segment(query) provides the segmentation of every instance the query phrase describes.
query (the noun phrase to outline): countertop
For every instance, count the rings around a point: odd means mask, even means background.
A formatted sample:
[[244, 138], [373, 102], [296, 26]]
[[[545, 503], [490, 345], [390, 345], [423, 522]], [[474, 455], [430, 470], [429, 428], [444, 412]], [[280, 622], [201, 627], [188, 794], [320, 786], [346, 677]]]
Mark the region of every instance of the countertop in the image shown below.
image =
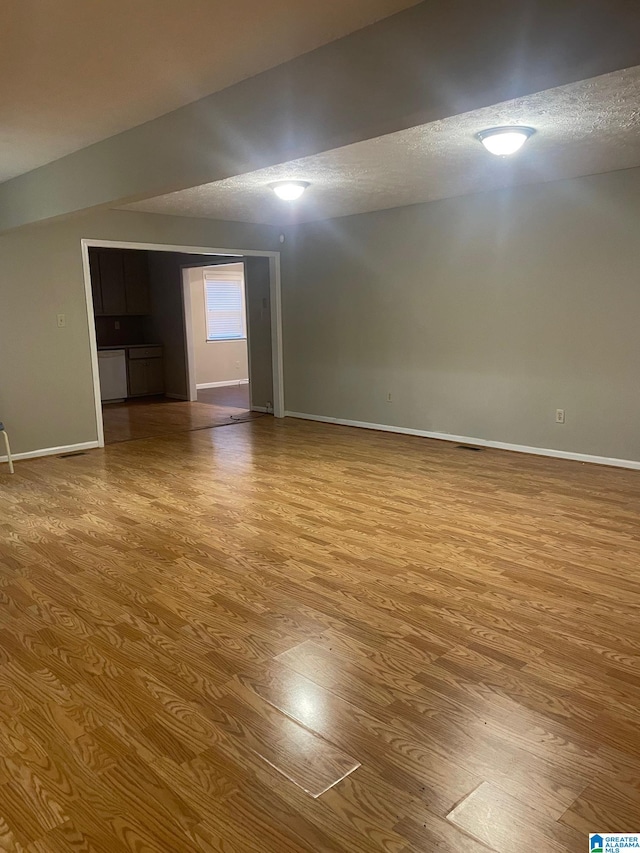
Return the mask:
[[159, 347], [163, 345], [156, 343], [144, 343], [140, 344], [127, 344], [108, 346], [97, 346], [98, 351], [121, 350], [136, 348]]

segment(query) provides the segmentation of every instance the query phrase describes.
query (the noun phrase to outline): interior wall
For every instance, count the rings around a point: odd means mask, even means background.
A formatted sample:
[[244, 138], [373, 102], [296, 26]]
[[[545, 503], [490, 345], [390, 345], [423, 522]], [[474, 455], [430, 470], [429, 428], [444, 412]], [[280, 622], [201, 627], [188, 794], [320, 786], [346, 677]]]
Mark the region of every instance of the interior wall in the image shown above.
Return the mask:
[[268, 258], [254, 257], [245, 257], [246, 303], [248, 327], [248, 345], [251, 383], [250, 394], [252, 408], [267, 410], [272, 409], [274, 400], [272, 356], [272, 334], [270, 288], [270, 267]]
[[[121, 346], [133, 343], [142, 343], [146, 342], [144, 326], [144, 315], [129, 316], [124, 315], [119, 317], [109, 316], [99, 316], [95, 318], [96, 336], [98, 347]], [[119, 327], [116, 328], [116, 321]]]
[[[640, 460], [640, 337], [637, 326], [640, 315], [640, 169], [453, 199], [301, 226], [288, 240], [283, 262], [283, 290], [286, 408], [290, 411], [628, 460]], [[554, 422], [557, 408], [566, 410], [566, 424]]]
[[[192, 328], [195, 360], [196, 384], [199, 386], [210, 385], [215, 383], [248, 381], [248, 355], [247, 340], [207, 341], [205, 298], [204, 289], [203, 268], [189, 270], [188, 274], [191, 297]], [[229, 269], [243, 271], [243, 263], [230, 265]]]
[[164, 389], [167, 396], [184, 400], [189, 400], [184, 324], [184, 314], [181, 287], [181, 260], [184, 256], [178, 253], [149, 252], [149, 278], [151, 313], [145, 317], [145, 339], [150, 342], [160, 344], [163, 349]]
[[[24, 453], [97, 441], [97, 429], [81, 249], [81, 239], [111, 240], [225, 248], [278, 249], [278, 230], [265, 226], [133, 213], [121, 211], [106, 211], [36, 226], [0, 236], [0, 415], [11, 436], [13, 452]], [[62, 312], [67, 324], [59, 329], [56, 318]]]

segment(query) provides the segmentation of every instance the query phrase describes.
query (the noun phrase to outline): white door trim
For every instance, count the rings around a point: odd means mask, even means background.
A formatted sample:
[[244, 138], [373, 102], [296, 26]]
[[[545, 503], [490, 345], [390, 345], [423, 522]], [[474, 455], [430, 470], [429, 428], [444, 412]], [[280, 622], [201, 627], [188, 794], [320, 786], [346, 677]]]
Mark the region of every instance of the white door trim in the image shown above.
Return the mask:
[[221, 387], [230, 387], [250, 384], [250, 379], [243, 379], [235, 380], [228, 380], [205, 383], [201, 383], [196, 385], [197, 390], [205, 389], [209, 389]]
[[276, 287], [270, 286], [271, 317], [272, 359], [273, 390], [274, 396], [273, 404], [275, 417], [285, 417], [284, 394], [283, 342], [282, 327], [281, 269], [280, 252], [275, 252], [269, 255], [270, 283], [276, 282]]
[[98, 355], [95, 322], [88, 249], [95, 244], [90, 241], [81, 240], [81, 247], [87, 317], [94, 396], [94, 400], [97, 434], [97, 447], [104, 447], [104, 429], [99, 372]]
[[[270, 267], [270, 288], [272, 329], [274, 416], [280, 418], [285, 417], [284, 398], [284, 379], [282, 334], [280, 252], [238, 248], [227, 249], [223, 248], [91, 239], [83, 237], [81, 244], [83, 270], [94, 394], [98, 447], [104, 447], [104, 434], [98, 365], [97, 345], [88, 252], [91, 247], [134, 249], [190, 254], [235, 256], [240, 259], [244, 256], [268, 257]], [[187, 360], [189, 355], [187, 344]]]
[[193, 330], [191, 289], [189, 273], [192, 268], [187, 267], [183, 267], [181, 271], [182, 277], [182, 295], [184, 318], [185, 340], [187, 372], [188, 394], [188, 398], [190, 402], [197, 402], [197, 395], [195, 349]]
[[[187, 352], [187, 365], [189, 396], [190, 401], [197, 402], [197, 390], [244, 384], [250, 384], [250, 379], [224, 381], [198, 384], [196, 378], [196, 367], [195, 346], [193, 328], [193, 311], [191, 295], [191, 289], [190, 272], [195, 269], [207, 269], [203, 267], [195, 267], [183, 266], [182, 271], [183, 302], [185, 329], [185, 340]], [[247, 327], [247, 337], [245, 341], [248, 350], [249, 346], [248, 331], [248, 319], [246, 315], [246, 294], [243, 294], [245, 313], [245, 320]], [[242, 278], [246, 290], [246, 276], [243, 268]], [[250, 373], [250, 359], [248, 358], [248, 370]], [[215, 265], [220, 266], [224, 268], [225, 265]]]

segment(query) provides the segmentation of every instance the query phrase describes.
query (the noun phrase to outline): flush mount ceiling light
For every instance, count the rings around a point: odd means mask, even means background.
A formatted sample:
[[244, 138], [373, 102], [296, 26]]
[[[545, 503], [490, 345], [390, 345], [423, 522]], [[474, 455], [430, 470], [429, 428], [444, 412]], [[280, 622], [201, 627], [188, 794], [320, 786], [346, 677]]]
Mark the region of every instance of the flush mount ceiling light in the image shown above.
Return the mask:
[[504, 127], [497, 127], [484, 130], [478, 133], [477, 137], [488, 151], [497, 156], [507, 156], [516, 153], [535, 132], [534, 128], [519, 126], [508, 126]]
[[281, 181], [270, 185], [276, 195], [281, 199], [287, 201], [292, 201], [300, 198], [306, 189], [310, 184], [304, 181]]

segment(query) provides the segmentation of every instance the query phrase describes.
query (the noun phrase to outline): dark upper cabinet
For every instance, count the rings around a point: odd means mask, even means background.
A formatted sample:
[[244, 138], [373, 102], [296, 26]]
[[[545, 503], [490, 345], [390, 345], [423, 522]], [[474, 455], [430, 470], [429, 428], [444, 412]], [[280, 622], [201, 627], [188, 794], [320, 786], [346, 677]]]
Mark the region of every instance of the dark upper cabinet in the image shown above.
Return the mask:
[[133, 250], [105, 249], [91, 248], [89, 254], [93, 300], [95, 314], [116, 316], [131, 315], [144, 315], [150, 313], [150, 295], [148, 264], [146, 252]]
[[150, 313], [149, 282], [149, 272], [146, 252], [126, 249], [123, 253], [123, 267], [126, 305], [128, 314], [146, 315]]
[[100, 274], [99, 257], [95, 250], [90, 250], [89, 255], [89, 260], [91, 281], [94, 315], [103, 315], [103, 309], [101, 285]]
[[124, 277], [123, 252], [116, 250], [104, 250], [98, 252], [100, 272], [100, 282], [102, 298], [103, 314], [112, 315], [122, 315], [127, 314]]

